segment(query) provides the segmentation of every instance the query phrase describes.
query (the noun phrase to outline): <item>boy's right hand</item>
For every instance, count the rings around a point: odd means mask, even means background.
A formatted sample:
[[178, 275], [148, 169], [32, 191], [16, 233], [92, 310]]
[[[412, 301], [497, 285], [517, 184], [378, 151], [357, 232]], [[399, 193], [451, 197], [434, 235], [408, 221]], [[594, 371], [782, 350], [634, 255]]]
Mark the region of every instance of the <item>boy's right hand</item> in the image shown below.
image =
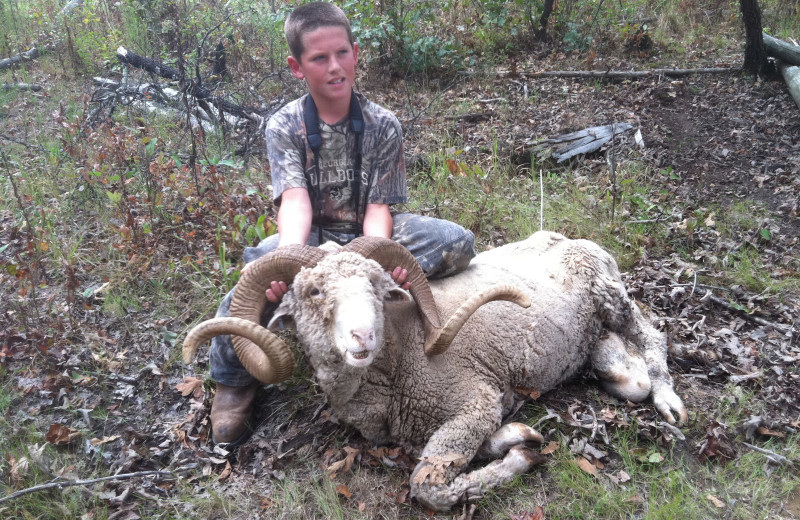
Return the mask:
[[279, 303], [283, 296], [288, 292], [288, 288], [286, 283], [282, 281], [272, 281], [269, 288], [266, 291], [267, 300], [273, 303]]

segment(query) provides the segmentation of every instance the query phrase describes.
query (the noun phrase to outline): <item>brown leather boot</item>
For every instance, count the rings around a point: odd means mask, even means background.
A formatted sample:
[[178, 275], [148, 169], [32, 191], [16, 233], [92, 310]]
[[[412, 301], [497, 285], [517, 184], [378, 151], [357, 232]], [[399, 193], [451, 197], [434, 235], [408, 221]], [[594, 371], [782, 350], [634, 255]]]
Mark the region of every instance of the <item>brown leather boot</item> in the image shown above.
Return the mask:
[[212, 440], [216, 443], [226, 443], [233, 447], [243, 443], [249, 437], [252, 432], [248, 424], [249, 419], [251, 415], [253, 402], [259, 386], [257, 383], [242, 387], [232, 387], [218, 383], [210, 415], [212, 426]]

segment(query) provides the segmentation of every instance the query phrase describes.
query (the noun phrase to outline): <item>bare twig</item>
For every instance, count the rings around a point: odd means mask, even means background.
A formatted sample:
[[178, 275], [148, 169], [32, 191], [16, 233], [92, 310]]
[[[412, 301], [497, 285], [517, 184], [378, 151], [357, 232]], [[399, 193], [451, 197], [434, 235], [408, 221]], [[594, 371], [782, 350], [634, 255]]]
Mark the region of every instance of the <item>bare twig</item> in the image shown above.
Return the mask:
[[762, 454], [766, 456], [770, 460], [780, 465], [787, 465], [791, 466], [795, 464], [789, 459], [770, 450], [764, 449], [748, 443], [743, 441], [742, 444], [752, 450]]
[[17, 491], [6, 497], [0, 498], [0, 503], [6, 502], [24, 495], [44, 490], [56, 488], [61, 489], [65, 487], [89, 485], [100, 482], [118, 480], [123, 480], [150, 475], [164, 477], [174, 478], [174, 475], [168, 471], [142, 471], [140, 472], [130, 473], [85, 480], [63, 480], [39, 485]]

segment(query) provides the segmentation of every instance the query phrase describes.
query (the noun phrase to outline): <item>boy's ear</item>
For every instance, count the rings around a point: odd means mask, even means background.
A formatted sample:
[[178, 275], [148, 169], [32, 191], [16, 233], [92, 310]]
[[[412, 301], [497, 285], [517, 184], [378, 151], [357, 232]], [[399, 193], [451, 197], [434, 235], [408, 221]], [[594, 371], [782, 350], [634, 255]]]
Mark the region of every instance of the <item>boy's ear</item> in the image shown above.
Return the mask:
[[301, 64], [295, 57], [290, 55], [288, 58], [288, 63], [292, 73], [295, 77], [302, 80], [305, 76], [302, 70]]

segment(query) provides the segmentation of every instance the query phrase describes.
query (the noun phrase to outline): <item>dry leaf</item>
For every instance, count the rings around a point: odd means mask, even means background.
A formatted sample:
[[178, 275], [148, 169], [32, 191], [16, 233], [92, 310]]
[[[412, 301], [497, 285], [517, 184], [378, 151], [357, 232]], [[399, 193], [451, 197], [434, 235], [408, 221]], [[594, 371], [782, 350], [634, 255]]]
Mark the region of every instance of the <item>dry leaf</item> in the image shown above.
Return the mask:
[[410, 488], [405, 488], [398, 492], [395, 498], [395, 503], [398, 504], [403, 504], [407, 502], [408, 497], [410, 490]]
[[96, 438], [91, 439], [90, 443], [94, 446], [96, 446], [104, 444], [111, 442], [120, 438], [120, 435], [115, 435], [113, 436], [103, 437], [102, 439]]
[[760, 425], [756, 430], [758, 434], [765, 436], [783, 438], [785, 437], [785, 433], [774, 431]]
[[553, 453], [559, 449], [560, 447], [560, 443], [556, 441], [550, 441], [547, 446], [539, 452], [543, 455], [547, 455]]
[[29, 468], [29, 462], [27, 457], [23, 456], [16, 460], [13, 456], [9, 455], [10, 473], [11, 481], [16, 485], [21, 484], [23, 478], [27, 475]]
[[360, 450], [354, 448], [348, 447], [344, 447], [344, 451], [347, 453], [346, 457], [342, 460], [335, 462], [328, 467], [326, 471], [333, 476], [337, 472], [341, 470], [350, 471], [356, 457], [360, 454]]
[[231, 475], [232, 471], [231, 465], [229, 461], [226, 461], [226, 465], [224, 469], [218, 478], [218, 481], [223, 481], [225, 480]]
[[541, 397], [541, 392], [533, 388], [521, 387], [514, 387], [514, 391], [520, 394], [535, 400]]
[[429, 477], [431, 485], [444, 484], [446, 481], [446, 471], [448, 467], [452, 466], [457, 468], [463, 466], [468, 462], [466, 457], [460, 454], [453, 453], [449, 453], [441, 456], [436, 456], [422, 457], [420, 460], [429, 464], [421, 467], [413, 479], [414, 484], [423, 484]]
[[75, 429], [70, 428], [58, 423], [56, 423], [51, 425], [46, 436], [46, 440], [51, 443], [57, 445], [66, 445], [77, 439], [82, 435], [80, 431]]
[[192, 394], [195, 399], [202, 399], [204, 395], [203, 384], [202, 380], [189, 376], [185, 376], [183, 382], [176, 385], [176, 389], [181, 392], [182, 396], [186, 397]]
[[720, 508], [724, 508], [725, 506], [724, 502], [723, 502], [718, 498], [714, 495], [708, 494], [707, 496], [706, 494], [706, 499], [713, 503], [715, 507]]
[[362, 501], [358, 503], [358, 509], [360, 512], [364, 512], [366, 509], [366, 503]]
[[593, 464], [583, 457], [580, 456], [575, 458], [575, 462], [581, 469], [590, 474], [594, 475], [598, 475], [598, 469]]
[[337, 493], [338, 493], [349, 499], [353, 496], [349, 489], [348, 486], [344, 485], [338, 485], [336, 488]]

